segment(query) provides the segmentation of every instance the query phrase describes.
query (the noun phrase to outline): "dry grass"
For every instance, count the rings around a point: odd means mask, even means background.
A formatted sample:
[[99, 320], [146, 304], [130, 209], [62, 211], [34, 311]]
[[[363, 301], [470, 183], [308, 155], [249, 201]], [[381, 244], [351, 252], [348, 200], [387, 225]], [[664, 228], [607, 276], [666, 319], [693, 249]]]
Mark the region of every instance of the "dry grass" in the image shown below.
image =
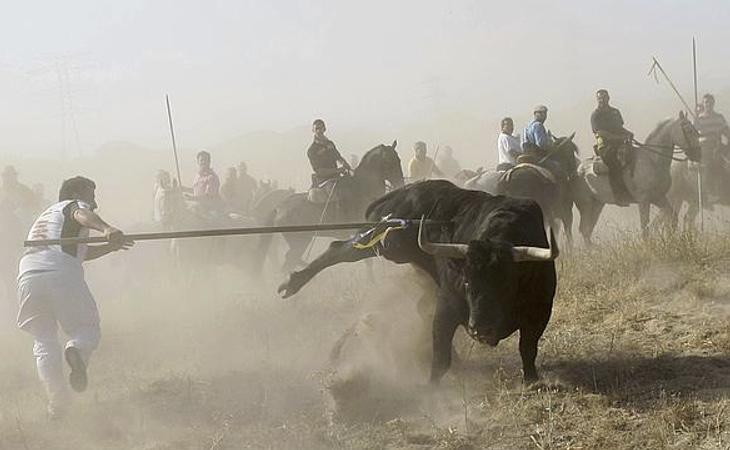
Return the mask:
[[[441, 389], [427, 388], [421, 344], [425, 338], [415, 311], [415, 285], [408, 269], [376, 264], [377, 288], [369, 283], [360, 266], [340, 267], [325, 273], [293, 301], [283, 302], [273, 296], [274, 279], [257, 287], [229, 271], [216, 271], [205, 278], [205, 288], [188, 285], [172, 277], [121, 289], [107, 274], [119, 261], [90, 274], [102, 306], [104, 337], [91, 369], [91, 390], [79, 398], [72, 414], [62, 422], [48, 422], [44, 415], [42, 391], [35, 378], [29, 339], [18, 332], [3, 332], [0, 350], [0, 449], [156, 449], [321, 448], [567, 448], [730, 448], [730, 239], [717, 235], [657, 233], [649, 242], [621, 234], [600, 246], [561, 257], [559, 290], [553, 318], [540, 346], [539, 366], [544, 380], [536, 386], [522, 387], [515, 337], [501, 343], [497, 349], [481, 348], [458, 335], [458, 350], [464, 361], [447, 376]], [[349, 365], [332, 368], [327, 361], [335, 341], [367, 311], [380, 311], [366, 320], [355, 344], [343, 349]], [[348, 411], [332, 412], [332, 391], [337, 399], [349, 394]], [[350, 386], [331, 383], [345, 372]]]

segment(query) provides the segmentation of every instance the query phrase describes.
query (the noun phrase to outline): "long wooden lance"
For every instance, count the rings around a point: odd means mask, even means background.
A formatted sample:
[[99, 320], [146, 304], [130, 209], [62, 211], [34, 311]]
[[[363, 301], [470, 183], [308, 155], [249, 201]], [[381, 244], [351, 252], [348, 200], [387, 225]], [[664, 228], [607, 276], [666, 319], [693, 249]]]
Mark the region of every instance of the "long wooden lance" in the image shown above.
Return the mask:
[[668, 83], [671, 88], [677, 96], [688, 112], [691, 114], [693, 118], [697, 119], [695, 108], [691, 108], [685, 100], [673, 82], [659, 62], [656, 57], [652, 57], [653, 62], [651, 67], [649, 71], [649, 75], [654, 75], [656, 79], [656, 70], [658, 69]]
[[[125, 235], [125, 241], [142, 241], [168, 239], [214, 237], [249, 235], [260, 234], [331, 231], [358, 229], [375, 226], [389, 222], [361, 222], [358, 223], [318, 224], [265, 227], [256, 227], [198, 230], [129, 234]], [[93, 237], [49, 239], [43, 240], [24, 240], [24, 247], [37, 247], [53, 245], [64, 245], [85, 244], [104, 243], [109, 242], [103, 235]], [[452, 223], [448, 221], [427, 221], [426, 224], [435, 224], [446, 225]], [[412, 219], [416, 221], [421, 219]]]
[[181, 172], [180, 167], [178, 154], [176, 145], [176, 141], [175, 137], [172, 117], [170, 104], [168, 94], [165, 97], [169, 125], [172, 143], [174, 159], [175, 161], [178, 186], [182, 186]]
[[[698, 200], [700, 220], [700, 231], [704, 231], [704, 201], [702, 173], [702, 167], [699, 167], [697, 173]], [[699, 105], [698, 88], [697, 63], [696, 39], [693, 36], [692, 44], [693, 62], [693, 83], [694, 93], [695, 111]]]

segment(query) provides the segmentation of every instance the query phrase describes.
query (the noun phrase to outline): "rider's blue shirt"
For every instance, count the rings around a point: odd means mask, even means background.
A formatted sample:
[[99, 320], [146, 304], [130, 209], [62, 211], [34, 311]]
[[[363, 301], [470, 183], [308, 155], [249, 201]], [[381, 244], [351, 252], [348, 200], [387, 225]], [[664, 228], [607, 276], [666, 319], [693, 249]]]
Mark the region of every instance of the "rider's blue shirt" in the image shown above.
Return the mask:
[[543, 149], [547, 149], [549, 147], [550, 141], [547, 131], [543, 123], [536, 120], [533, 120], [526, 128], [523, 134], [523, 147], [525, 142], [529, 142]]

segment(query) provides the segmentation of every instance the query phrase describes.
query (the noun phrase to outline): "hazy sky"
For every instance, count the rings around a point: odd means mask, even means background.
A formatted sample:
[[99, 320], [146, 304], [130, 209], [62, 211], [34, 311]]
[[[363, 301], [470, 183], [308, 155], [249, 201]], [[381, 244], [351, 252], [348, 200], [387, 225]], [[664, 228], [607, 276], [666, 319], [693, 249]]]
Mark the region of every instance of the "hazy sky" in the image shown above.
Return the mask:
[[[663, 104], [668, 115], [679, 109], [665, 85], [657, 85], [646, 75], [652, 55], [656, 55], [688, 96], [691, 92], [691, 36], [699, 41], [701, 90], [729, 91], [730, 2], [726, 0], [678, 1], [449, 1], [141, 1], [72, 1], [8, 2], [0, 20], [0, 90], [0, 132], [3, 138], [0, 153], [61, 154], [64, 145], [62, 99], [72, 100], [79, 145], [87, 154], [105, 142], [122, 140], [160, 149], [169, 145], [163, 94], [171, 94], [179, 139], [184, 147], [210, 146], [253, 130], [284, 130], [308, 125], [314, 117], [325, 117], [333, 133], [362, 129], [388, 142], [394, 138], [437, 140], [452, 139], [471, 147], [482, 145], [491, 153], [499, 116], [514, 115], [521, 129], [534, 103], [546, 103], [554, 113], [548, 123], [567, 132], [574, 130], [586, 135], [594, 90], [606, 86], [626, 117], [643, 127], [661, 117], [642, 117], [644, 105]], [[484, 125], [471, 137], [460, 136], [459, 118]], [[71, 155], [77, 152], [76, 134], [68, 121], [66, 143]], [[452, 117], [440, 127], [433, 126], [435, 117]], [[719, 98], [720, 110], [730, 103], [730, 99]]]

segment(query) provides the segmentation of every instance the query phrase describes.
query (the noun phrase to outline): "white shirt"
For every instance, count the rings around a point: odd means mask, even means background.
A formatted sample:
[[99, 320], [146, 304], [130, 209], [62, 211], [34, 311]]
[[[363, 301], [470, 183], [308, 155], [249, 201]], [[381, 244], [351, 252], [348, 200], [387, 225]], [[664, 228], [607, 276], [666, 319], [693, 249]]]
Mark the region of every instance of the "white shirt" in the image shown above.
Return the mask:
[[[80, 208], [90, 209], [89, 204], [76, 200], [68, 200], [54, 204], [44, 211], [33, 224], [28, 234], [27, 240], [56, 239], [74, 237], [85, 237], [89, 235], [89, 229], [81, 226], [73, 217], [73, 212]], [[19, 270], [19, 276], [32, 271], [59, 271], [64, 270], [83, 271], [82, 264], [86, 256], [87, 248], [85, 244], [64, 246], [54, 245], [43, 247], [29, 247], [21, 259]]]
[[509, 152], [512, 151], [518, 153], [522, 153], [522, 149], [520, 143], [519, 138], [503, 132], [499, 134], [497, 142], [498, 154], [498, 163], [501, 164], [506, 163], [515, 165], [516, 161]]

